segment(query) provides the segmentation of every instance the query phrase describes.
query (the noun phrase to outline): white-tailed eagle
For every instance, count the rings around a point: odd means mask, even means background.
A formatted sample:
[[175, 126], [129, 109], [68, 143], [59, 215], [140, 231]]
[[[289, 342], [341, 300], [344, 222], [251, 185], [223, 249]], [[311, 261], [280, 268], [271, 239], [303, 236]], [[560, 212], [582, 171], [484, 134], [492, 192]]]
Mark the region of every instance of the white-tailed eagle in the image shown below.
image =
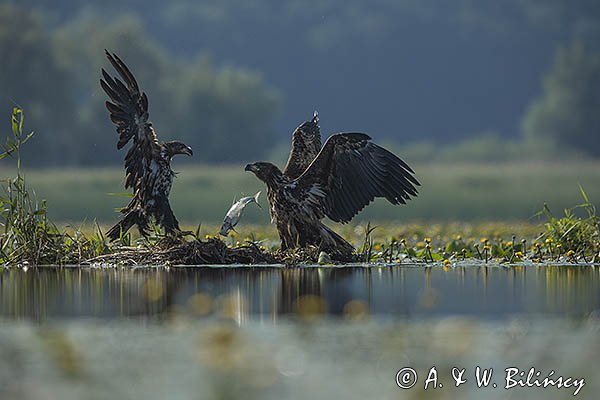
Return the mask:
[[[416, 187], [421, 185], [414, 176], [414, 172], [405, 162], [389, 151], [372, 142], [370, 137], [363, 133], [338, 133], [331, 136], [306, 168], [297, 176], [284, 173], [276, 166], [267, 162], [258, 162], [246, 165], [245, 170], [253, 172], [259, 179], [266, 183], [271, 219], [276, 224], [281, 241], [283, 250], [314, 245], [321, 249], [340, 253], [346, 255], [354, 251], [350, 244], [321, 222], [326, 216], [335, 222], [348, 223], [360, 211], [377, 197], [383, 197], [393, 204], [404, 204], [412, 197], [418, 194]], [[293, 160], [297, 152], [294, 143], [286, 171], [295, 164]]]
[[111, 100], [105, 103], [112, 122], [116, 125], [119, 136], [117, 148], [121, 150], [127, 143], [133, 142], [125, 157], [125, 168], [126, 172], [125, 189], [133, 188], [133, 197], [127, 206], [121, 210], [123, 215], [120, 221], [107, 232], [107, 236], [113, 241], [136, 224], [141, 235], [146, 235], [150, 222], [154, 219], [158, 225], [162, 227], [167, 235], [173, 235], [180, 232], [179, 224], [169, 204], [169, 196], [175, 172], [170, 167], [171, 158], [177, 154], [193, 155], [192, 148], [179, 141], [159, 142], [148, 116], [148, 100], [146, 94], [141, 91], [132, 73], [118, 56], [106, 51], [106, 56], [120, 77], [112, 77], [102, 68], [101, 86]]

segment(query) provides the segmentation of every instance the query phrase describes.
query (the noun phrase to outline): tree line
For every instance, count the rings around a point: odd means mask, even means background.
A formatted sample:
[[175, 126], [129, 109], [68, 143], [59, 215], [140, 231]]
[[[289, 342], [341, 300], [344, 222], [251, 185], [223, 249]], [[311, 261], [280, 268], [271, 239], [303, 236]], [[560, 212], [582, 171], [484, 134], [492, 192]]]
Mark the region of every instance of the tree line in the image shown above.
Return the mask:
[[126, 15], [108, 22], [91, 16], [53, 29], [45, 23], [44, 16], [9, 4], [0, 6], [0, 93], [0, 117], [7, 122], [14, 104], [26, 111], [28, 124], [37, 134], [23, 153], [28, 165], [97, 165], [120, 162], [123, 155], [116, 151], [116, 133], [104, 105], [106, 98], [99, 85], [101, 67], [114, 74], [104, 55], [104, 48], [120, 55], [133, 72], [141, 87], [148, 94], [150, 117], [162, 141], [176, 138], [190, 144], [199, 160], [227, 162], [260, 157], [274, 139], [273, 120], [280, 107], [281, 95], [273, 86], [268, 84], [258, 72], [230, 66], [216, 66], [209, 55], [199, 53], [191, 59], [173, 55], [149, 36], [140, 20]]
[[25, 109], [29, 125], [39, 134], [25, 153], [29, 165], [115, 164], [123, 159], [114, 147], [114, 131], [103, 105], [105, 98], [98, 85], [101, 67], [108, 67], [102, 51], [106, 48], [121, 54], [149, 95], [151, 118], [162, 139], [179, 138], [195, 147], [195, 162], [240, 162], [269, 156], [274, 144], [287, 142], [292, 127], [310, 116], [315, 108], [321, 112], [323, 131], [362, 130], [391, 143], [432, 142], [435, 148], [480, 140], [476, 144], [461, 146], [467, 153], [486, 146], [484, 138], [491, 137], [498, 143], [523, 141], [551, 153], [568, 148], [590, 157], [600, 155], [598, 135], [600, 24], [600, 5], [597, 1], [527, 0], [452, 2], [397, 0], [328, 0], [310, 4], [294, 0], [207, 0], [199, 1], [115, 0], [19, 0], [0, 4], [0, 118], [7, 120], [14, 103]]

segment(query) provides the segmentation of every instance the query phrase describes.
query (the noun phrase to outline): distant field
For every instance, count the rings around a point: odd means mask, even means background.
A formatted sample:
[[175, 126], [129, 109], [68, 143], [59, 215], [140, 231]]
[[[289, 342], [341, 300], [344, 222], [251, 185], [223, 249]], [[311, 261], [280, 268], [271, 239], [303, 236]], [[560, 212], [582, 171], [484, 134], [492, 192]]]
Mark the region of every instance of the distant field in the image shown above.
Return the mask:
[[[578, 184], [584, 186], [593, 203], [600, 201], [600, 162], [584, 162], [564, 164], [557, 163], [465, 164], [417, 164], [415, 170], [421, 183], [420, 196], [406, 206], [394, 207], [383, 201], [377, 201], [358, 216], [357, 221], [399, 222], [414, 221], [429, 222], [440, 221], [517, 220], [526, 220], [535, 214], [545, 202], [559, 214], [563, 208], [581, 203]], [[106, 225], [117, 219], [114, 209], [127, 203], [127, 198], [108, 194], [123, 192], [123, 170], [118, 168], [60, 169], [26, 171], [26, 177], [30, 187], [34, 188], [39, 199], [46, 198], [51, 218], [61, 222], [78, 222], [96, 219]], [[234, 199], [263, 190], [262, 205], [266, 204], [264, 185], [251, 174], [243, 171], [243, 166], [223, 166], [217, 167], [182, 165], [176, 167], [180, 172], [172, 190], [172, 205], [177, 216], [188, 225], [205, 224], [218, 224]], [[243, 222], [257, 224], [268, 224], [268, 210], [250, 206]], [[0, 175], [5, 178], [13, 174], [13, 170], [1, 169]]]

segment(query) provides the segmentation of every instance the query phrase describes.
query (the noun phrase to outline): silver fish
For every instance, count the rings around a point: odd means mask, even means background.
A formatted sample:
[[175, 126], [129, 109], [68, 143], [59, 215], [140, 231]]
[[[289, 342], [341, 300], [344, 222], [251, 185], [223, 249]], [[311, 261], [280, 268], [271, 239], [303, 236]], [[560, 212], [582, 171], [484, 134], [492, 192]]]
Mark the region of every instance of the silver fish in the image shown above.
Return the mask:
[[247, 205], [253, 202], [257, 204], [261, 208], [262, 208], [258, 202], [261, 191], [259, 191], [253, 196], [244, 197], [235, 202], [228, 211], [225, 217], [221, 228], [220, 229], [219, 234], [223, 236], [227, 236], [230, 230], [235, 230], [234, 228], [240, 220], [242, 212]]

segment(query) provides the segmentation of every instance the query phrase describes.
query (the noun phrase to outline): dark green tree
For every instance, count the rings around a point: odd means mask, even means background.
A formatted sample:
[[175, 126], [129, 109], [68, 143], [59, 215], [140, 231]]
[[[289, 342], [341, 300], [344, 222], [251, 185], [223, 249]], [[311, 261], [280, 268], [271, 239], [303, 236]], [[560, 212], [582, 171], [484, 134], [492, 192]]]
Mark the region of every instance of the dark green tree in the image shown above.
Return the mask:
[[45, 25], [41, 15], [21, 9], [11, 4], [0, 5], [0, 116], [2, 121], [10, 121], [10, 111], [16, 105], [26, 110], [30, 127], [35, 131], [44, 131], [50, 134], [36, 136], [36, 141], [31, 143], [25, 151], [28, 164], [37, 164], [40, 158], [36, 156], [44, 154], [44, 163], [52, 165], [68, 161], [69, 154], [60, 150], [69, 147], [67, 131], [73, 124], [73, 99], [68, 88], [68, 75], [66, 70], [61, 67], [53, 51], [49, 30]]
[[589, 54], [581, 43], [575, 42], [567, 47], [562, 47], [557, 50], [553, 64], [544, 77], [542, 95], [532, 102], [522, 121], [522, 129], [526, 137], [531, 140], [540, 143], [555, 146], [559, 149], [573, 149], [596, 157], [600, 156], [600, 57], [596, 54]]
[[179, 139], [192, 146], [195, 152], [194, 162], [240, 162], [261, 157], [268, 153], [273, 137], [273, 122], [281, 101], [278, 92], [267, 84], [259, 74], [238, 67], [214, 65], [205, 51], [199, 50], [196, 56], [176, 56], [169, 52], [151, 36], [140, 18], [127, 14], [111, 17], [85, 14], [71, 21], [51, 27], [48, 15], [9, 4], [0, 6], [0, 115], [6, 121], [10, 117], [6, 111], [17, 105], [25, 109], [32, 129], [40, 133], [35, 142], [24, 151], [27, 165], [72, 165], [120, 163], [125, 153], [116, 151], [116, 133], [104, 105], [106, 97], [99, 85], [101, 67], [114, 74], [104, 55], [104, 49], [117, 52], [132, 70], [143, 90], [148, 94], [150, 117], [162, 140]]
[[[195, 156], [193, 161], [239, 162], [262, 156], [273, 138], [273, 119], [278, 110], [280, 98], [276, 90], [268, 86], [258, 74], [238, 68], [214, 66], [208, 55], [202, 54], [191, 60], [169, 54], [162, 46], [151, 40], [142, 23], [138, 18], [126, 15], [115, 19], [109, 23], [95, 17], [86, 17], [64, 27], [57, 32], [55, 43], [62, 60], [72, 67], [73, 75], [81, 92], [81, 109], [79, 121], [81, 126], [81, 162], [106, 163], [122, 159], [123, 155], [115, 151], [116, 135], [103, 104], [106, 98], [99, 85], [100, 66], [112, 72], [104, 56], [105, 48], [120, 55], [132, 70], [144, 91], [148, 94], [150, 117], [162, 140], [179, 139], [193, 147]], [[82, 46], [77, 40], [82, 37], [86, 37], [86, 45]]]

